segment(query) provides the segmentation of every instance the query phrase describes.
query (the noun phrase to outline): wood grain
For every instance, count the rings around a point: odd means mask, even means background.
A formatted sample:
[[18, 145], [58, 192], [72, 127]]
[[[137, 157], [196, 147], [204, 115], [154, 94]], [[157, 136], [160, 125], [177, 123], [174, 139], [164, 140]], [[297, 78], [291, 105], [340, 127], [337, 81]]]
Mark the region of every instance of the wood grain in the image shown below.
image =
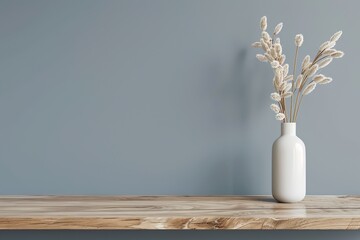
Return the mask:
[[279, 229], [348, 230], [360, 230], [360, 196], [308, 196], [301, 203], [287, 204], [277, 203], [268, 196], [0, 196], [0, 229], [14, 230], [23, 229], [132, 229], [250, 229], [258, 230]]

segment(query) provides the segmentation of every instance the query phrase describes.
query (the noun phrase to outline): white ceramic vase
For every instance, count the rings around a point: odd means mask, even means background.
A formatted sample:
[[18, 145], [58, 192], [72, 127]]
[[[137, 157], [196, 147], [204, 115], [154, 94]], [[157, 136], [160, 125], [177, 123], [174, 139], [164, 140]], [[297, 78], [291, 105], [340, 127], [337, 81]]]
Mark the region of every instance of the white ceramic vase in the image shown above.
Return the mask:
[[274, 142], [272, 150], [272, 195], [277, 201], [286, 203], [297, 202], [303, 200], [306, 194], [306, 153], [305, 146], [302, 140], [296, 136], [296, 123], [281, 123], [281, 136]]

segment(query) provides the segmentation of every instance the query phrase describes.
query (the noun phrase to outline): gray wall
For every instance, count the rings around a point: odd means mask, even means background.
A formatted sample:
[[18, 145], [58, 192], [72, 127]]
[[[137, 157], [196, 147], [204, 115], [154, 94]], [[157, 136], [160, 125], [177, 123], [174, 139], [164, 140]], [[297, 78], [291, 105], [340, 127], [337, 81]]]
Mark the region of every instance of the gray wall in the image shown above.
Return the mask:
[[[298, 135], [306, 142], [308, 157], [308, 194], [360, 194], [360, 162], [358, 156], [360, 125], [356, 123], [360, 116], [356, 106], [358, 102], [360, 83], [358, 78], [359, 34], [357, 30], [359, 2], [354, 1], [319, 1], [270, 1], [152, 0], [146, 1], [34, 0], [30, 1], [0, 0], [0, 194], [261, 194], [270, 194], [271, 144], [279, 134], [279, 125], [269, 108], [272, 74], [269, 66], [258, 62], [253, 56], [258, 52], [248, 46], [259, 37], [259, 17], [267, 15], [271, 28], [280, 21], [285, 22], [281, 40], [290, 62], [294, 55], [293, 36], [298, 33], [304, 33], [305, 41], [300, 53], [301, 58], [308, 53], [313, 54], [319, 45], [340, 28], [345, 32], [337, 47], [347, 53], [343, 59], [334, 61], [323, 73], [335, 78], [331, 85], [317, 88], [316, 92], [304, 100], [298, 124]], [[359, 239], [360, 233], [292, 232], [271, 233], [251, 232], [98, 232], [0, 232], [7, 239], [63, 237], [90, 239], [109, 239], [117, 237], [138, 238], [173, 238], [234, 239], [239, 237], [261, 239], [313, 238], [324, 239], [346, 238]]]

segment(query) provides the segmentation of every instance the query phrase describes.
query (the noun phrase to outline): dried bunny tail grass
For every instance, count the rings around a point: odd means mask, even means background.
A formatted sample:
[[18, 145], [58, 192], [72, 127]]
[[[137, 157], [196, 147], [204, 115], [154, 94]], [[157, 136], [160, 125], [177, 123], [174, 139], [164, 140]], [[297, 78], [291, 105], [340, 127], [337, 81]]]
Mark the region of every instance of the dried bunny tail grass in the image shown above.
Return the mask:
[[278, 56], [277, 52], [276, 52], [275, 48], [271, 48], [270, 50], [270, 54], [275, 58], [279, 57]]
[[281, 113], [277, 113], [275, 117], [277, 121], [278, 120], [281, 121], [285, 119], [285, 114]]
[[266, 53], [264, 54], [268, 61], [271, 62], [275, 60], [270, 54]]
[[288, 74], [289, 70], [289, 64], [285, 64], [283, 67], [283, 75], [285, 78]]
[[262, 46], [261, 42], [254, 42], [254, 44], [253, 42], [251, 46], [255, 48], [262, 48]]
[[283, 27], [283, 23], [281, 22], [278, 24], [277, 24], [274, 30], [274, 33], [272, 34], [276, 35], [279, 34]]
[[319, 69], [318, 64], [313, 65], [311, 68], [308, 69], [306, 73], [307, 77], [310, 77], [314, 75], [317, 71]]
[[276, 38], [275, 41], [276, 44], [280, 44], [281, 43], [280, 38]]
[[276, 52], [279, 56], [282, 55], [282, 48], [281, 44], [277, 43], [275, 43], [274, 46]]
[[316, 83], [318, 83], [324, 79], [326, 77], [322, 74], [317, 74], [319, 75], [315, 75], [313, 78], [313, 81]]
[[265, 31], [267, 28], [267, 17], [265, 16], [263, 16], [260, 21], [260, 26], [261, 30]]
[[279, 61], [282, 66], [284, 64], [286, 59], [286, 55], [283, 54], [279, 57]]
[[320, 84], [322, 85], [330, 83], [334, 80], [332, 78], [328, 77], [325, 78], [321, 81], [317, 84]]
[[295, 44], [297, 47], [301, 47], [303, 43], [303, 35], [301, 34], [297, 34], [295, 37]]
[[272, 61], [271, 63], [271, 67], [275, 69], [279, 67], [280, 65], [278, 61]]
[[267, 62], [268, 61], [266, 57], [264, 55], [260, 54], [256, 54], [256, 58], [260, 61], [263, 62]]
[[333, 48], [336, 44], [336, 42], [328, 41], [324, 42], [324, 43], [320, 45], [319, 49], [320, 51], [324, 51], [324, 50]]
[[324, 55], [325, 55], [327, 56], [332, 54], [338, 51], [335, 49], [328, 49], [324, 51], [323, 54]]
[[302, 94], [303, 95], [307, 95], [311, 93], [316, 87], [316, 83], [315, 82], [311, 82], [313, 83], [308, 84], [304, 90]]
[[332, 62], [333, 58], [329, 57], [329, 58], [324, 59], [318, 62], [319, 69], [323, 68], [330, 64]]
[[269, 42], [271, 39], [269, 33], [265, 31], [262, 32], [262, 38], [266, 41], [264, 42]]
[[302, 70], [306, 69], [310, 62], [310, 56], [308, 55], [306, 55], [302, 62], [302, 66], [301, 64], [302, 68]]
[[268, 45], [267, 44], [264, 40], [265, 39], [261, 38], [260, 41], [262, 48], [265, 52], [266, 52], [270, 50]]
[[296, 82], [296, 87], [297, 89], [300, 88], [301, 85], [303, 81], [303, 75], [301, 74], [297, 77]]
[[285, 94], [286, 93], [290, 92], [290, 89], [292, 89], [292, 83], [288, 83], [286, 86], [284, 92], [285, 90]]
[[271, 96], [271, 99], [278, 102], [281, 101], [281, 96], [276, 92], [272, 93], [271, 92], [270, 98]]
[[294, 95], [293, 94], [292, 92], [291, 92], [286, 92], [280, 96], [284, 98], [288, 98]]
[[279, 113], [280, 111], [280, 107], [276, 104], [271, 104], [270, 107], [270, 109], [276, 113]]
[[336, 51], [336, 52], [330, 55], [331, 57], [336, 58], [342, 58], [344, 56], [344, 52], [340, 51]]
[[284, 80], [285, 81], [292, 81], [293, 79], [293, 75], [289, 75], [285, 77]]
[[279, 89], [280, 91], [284, 92], [288, 84], [286, 83], [288, 82], [282, 82]]
[[333, 35], [330, 39], [330, 41], [331, 41], [335, 42], [339, 40], [342, 34], [342, 31], [339, 31], [334, 34]]

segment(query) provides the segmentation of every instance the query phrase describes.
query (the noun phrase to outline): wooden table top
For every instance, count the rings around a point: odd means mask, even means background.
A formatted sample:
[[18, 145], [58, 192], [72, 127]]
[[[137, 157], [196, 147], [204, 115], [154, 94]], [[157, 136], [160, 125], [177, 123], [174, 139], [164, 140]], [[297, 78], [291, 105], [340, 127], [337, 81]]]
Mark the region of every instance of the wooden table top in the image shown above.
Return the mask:
[[307, 196], [303, 202], [289, 204], [277, 203], [269, 196], [0, 196], [0, 229], [16, 230], [22, 229], [135, 229], [240, 229], [266, 230], [271, 229], [303, 229], [346, 230], [360, 230], [360, 196], [320, 196]]

